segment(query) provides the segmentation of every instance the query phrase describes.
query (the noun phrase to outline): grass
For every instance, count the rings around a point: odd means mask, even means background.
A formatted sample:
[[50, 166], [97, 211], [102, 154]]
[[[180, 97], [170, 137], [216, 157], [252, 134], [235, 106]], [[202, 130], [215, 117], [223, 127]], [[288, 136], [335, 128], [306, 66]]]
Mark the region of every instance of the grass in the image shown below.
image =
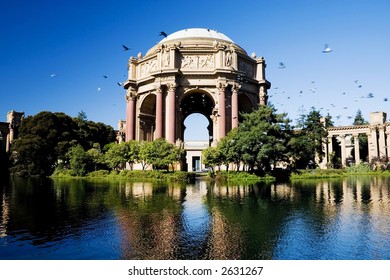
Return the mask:
[[190, 172], [178, 171], [174, 172], [160, 171], [150, 170], [146, 171], [136, 170], [109, 171], [105, 170], [99, 170], [91, 172], [81, 177], [74, 176], [70, 170], [65, 170], [63, 169], [54, 173], [51, 177], [56, 178], [80, 178], [97, 179], [101, 178], [110, 179], [115, 179], [137, 181], [157, 181], [186, 182], [190, 182], [195, 180], [195, 173]]

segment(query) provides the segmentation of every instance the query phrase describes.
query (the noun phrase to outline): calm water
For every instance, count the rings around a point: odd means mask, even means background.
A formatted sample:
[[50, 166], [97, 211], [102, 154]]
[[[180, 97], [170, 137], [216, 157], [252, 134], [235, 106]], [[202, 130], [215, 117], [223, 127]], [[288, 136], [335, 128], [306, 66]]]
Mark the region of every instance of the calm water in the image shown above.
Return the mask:
[[390, 178], [380, 177], [351, 177], [338, 180], [318, 180], [281, 184], [266, 184], [221, 186], [200, 181], [190, 185], [172, 184], [93, 182], [78, 180], [50, 180], [14, 179], [0, 183], [0, 259], [94, 259], [294, 259], [299, 260], [322, 259], [375, 259], [390, 259]]

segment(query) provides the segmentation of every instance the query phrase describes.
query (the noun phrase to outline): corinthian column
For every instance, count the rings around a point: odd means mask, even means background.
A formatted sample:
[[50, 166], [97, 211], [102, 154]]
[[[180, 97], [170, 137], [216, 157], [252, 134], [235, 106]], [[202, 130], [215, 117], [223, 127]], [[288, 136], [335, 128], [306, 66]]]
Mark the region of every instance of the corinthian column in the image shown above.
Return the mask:
[[176, 117], [175, 110], [176, 112], [175, 105], [175, 95], [176, 83], [171, 83], [167, 85], [168, 87], [167, 101], [166, 112], [166, 137], [167, 141], [173, 144], [175, 143], [175, 131]]
[[387, 126], [386, 131], [386, 146], [387, 154], [387, 158], [390, 159], [390, 126]]
[[218, 93], [218, 116], [219, 114], [218, 124], [219, 132], [218, 136], [218, 140], [226, 136], [226, 110], [225, 96], [225, 92], [226, 84], [222, 83], [218, 83], [217, 85]]
[[133, 89], [129, 88], [126, 93], [126, 133], [125, 137], [126, 141], [133, 140], [135, 139], [135, 133], [134, 135], [135, 129], [135, 93]]
[[267, 98], [268, 100], [266, 89], [265, 90], [264, 86], [260, 86], [259, 93], [260, 105], [267, 105]]
[[386, 157], [386, 146], [385, 131], [385, 127], [384, 125], [380, 125], [378, 128], [379, 132], [379, 137], [378, 141], [379, 149], [379, 158]]
[[360, 162], [360, 154], [359, 139], [358, 134], [353, 134], [354, 140], [354, 148], [355, 160], [355, 164], [359, 164]]
[[155, 120], [156, 124], [155, 133], [155, 137], [154, 139], [162, 138], [163, 136], [163, 95], [161, 87], [158, 87], [156, 90], [156, 115]]
[[232, 129], [237, 128], [238, 126], [238, 91], [240, 86], [238, 85], [233, 85], [232, 90], [232, 104], [231, 108], [232, 112], [231, 115], [232, 119], [231, 121], [232, 125]]
[[[370, 129], [371, 135], [371, 146], [369, 148], [371, 151], [371, 155], [370, 160], [371, 160], [378, 157], [378, 143], [376, 127], [374, 126], [373, 125]], [[370, 140], [369, 141], [370, 143]]]
[[345, 135], [340, 135], [339, 138], [340, 136], [341, 148], [341, 158], [343, 168], [345, 165], [346, 167], [346, 148]]

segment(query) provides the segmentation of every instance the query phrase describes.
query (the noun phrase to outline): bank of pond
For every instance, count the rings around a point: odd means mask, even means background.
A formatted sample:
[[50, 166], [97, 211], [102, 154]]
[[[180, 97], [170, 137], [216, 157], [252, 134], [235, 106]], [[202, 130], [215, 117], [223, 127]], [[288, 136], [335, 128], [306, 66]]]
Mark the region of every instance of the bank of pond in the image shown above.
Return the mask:
[[199, 173], [195, 172], [177, 171], [143, 170], [130, 170], [114, 171], [100, 170], [89, 173], [82, 177], [73, 176], [69, 173], [59, 172], [54, 173], [51, 177], [54, 178], [75, 178], [98, 179], [121, 180], [152, 181], [185, 182], [193, 182], [197, 179], [201, 179], [222, 182], [249, 182], [280, 181], [325, 178], [335, 178], [353, 175], [361, 175], [390, 176], [390, 170], [362, 170], [347, 168], [343, 169], [315, 169], [293, 170], [277, 170], [270, 174], [258, 175], [244, 171], [225, 171], [205, 172]]

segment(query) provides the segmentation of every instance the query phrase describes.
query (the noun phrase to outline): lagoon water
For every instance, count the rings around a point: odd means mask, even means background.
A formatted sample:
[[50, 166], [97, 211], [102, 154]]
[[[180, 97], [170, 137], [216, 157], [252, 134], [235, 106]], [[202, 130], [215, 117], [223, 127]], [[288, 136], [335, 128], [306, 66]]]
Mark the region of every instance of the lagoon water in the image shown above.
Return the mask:
[[69, 260], [156, 259], [219, 259], [326, 260], [390, 260], [390, 177], [364, 177], [335, 179], [295, 181], [291, 183], [264, 183], [248, 185], [219, 185], [200, 180], [193, 184], [96, 181], [52, 179], [41, 180], [14, 178], [7, 180], [2, 179], [0, 187], [0, 259], [16, 260], [51, 259]]

